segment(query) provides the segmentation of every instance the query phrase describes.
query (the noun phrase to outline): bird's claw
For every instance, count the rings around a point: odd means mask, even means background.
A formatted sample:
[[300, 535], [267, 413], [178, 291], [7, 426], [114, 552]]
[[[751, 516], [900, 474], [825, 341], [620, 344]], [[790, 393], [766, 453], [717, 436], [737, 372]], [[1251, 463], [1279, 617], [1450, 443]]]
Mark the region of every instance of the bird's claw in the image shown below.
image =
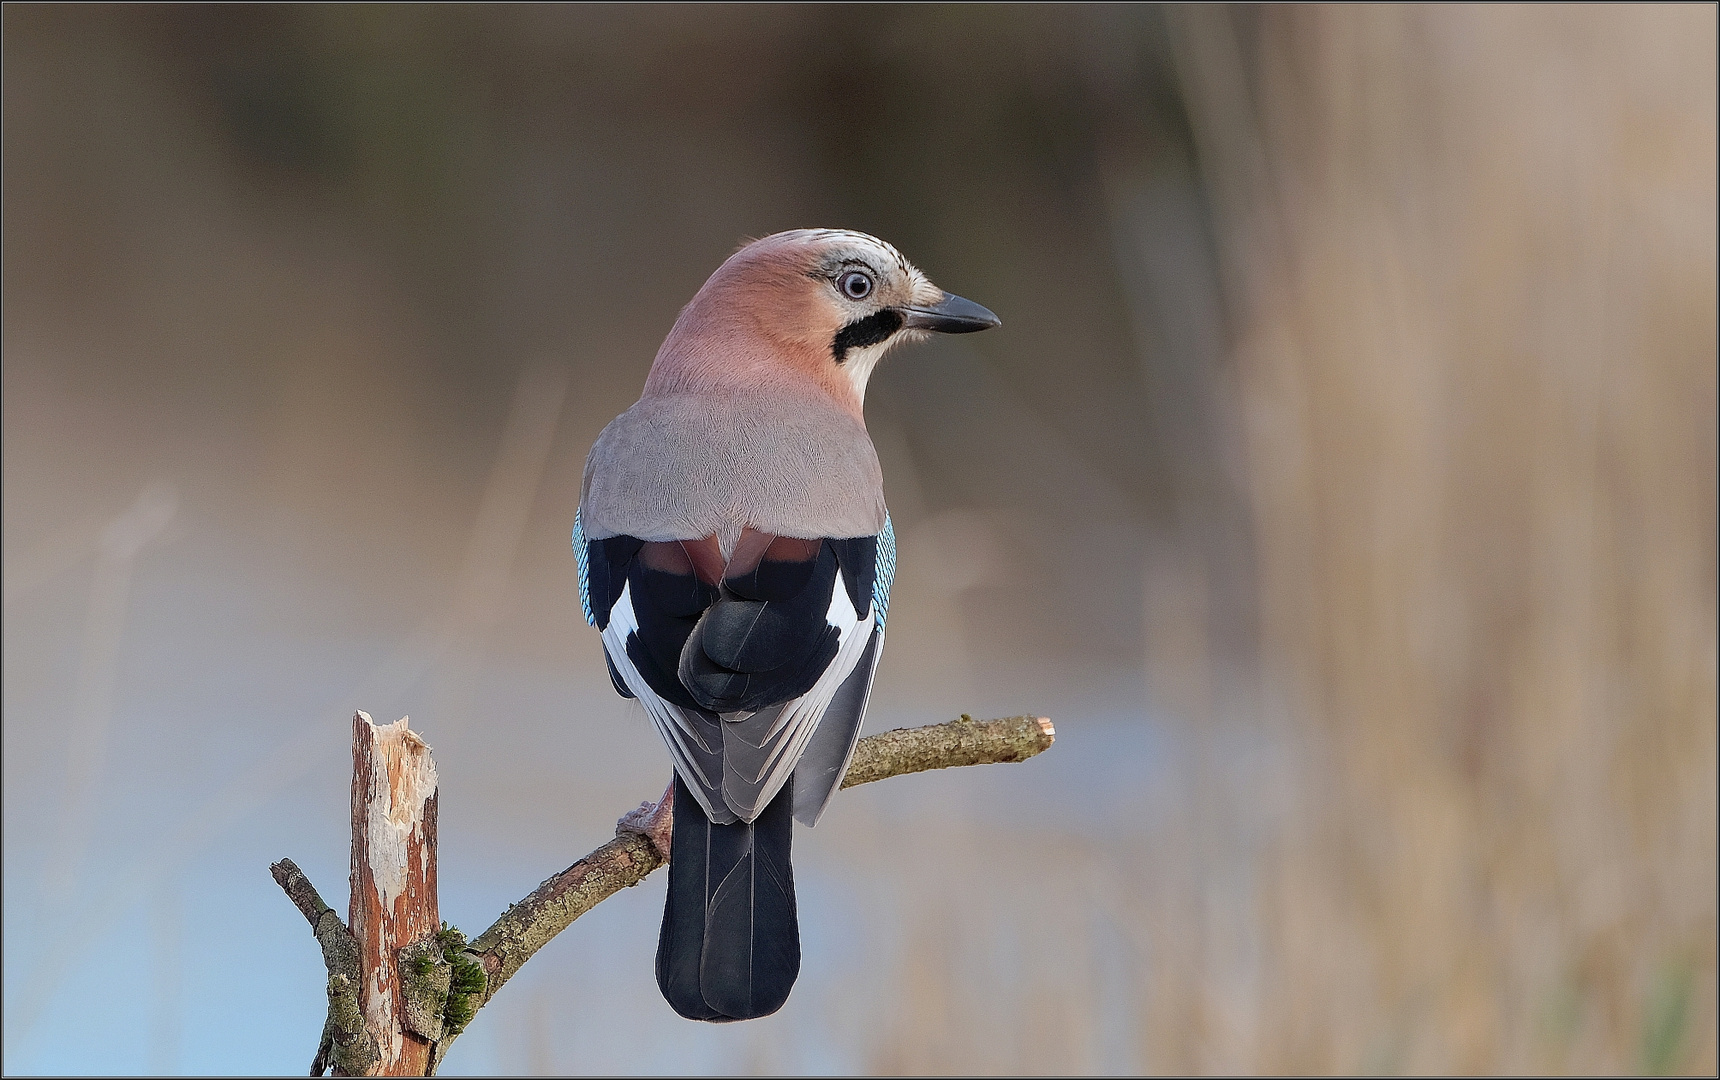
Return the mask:
[[623, 815], [617, 823], [617, 834], [634, 833], [648, 838], [665, 862], [669, 859], [672, 834], [673, 816], [672, 812], [675, 783], [672, 779], [659, 802], [642, 802], [639, 807]]

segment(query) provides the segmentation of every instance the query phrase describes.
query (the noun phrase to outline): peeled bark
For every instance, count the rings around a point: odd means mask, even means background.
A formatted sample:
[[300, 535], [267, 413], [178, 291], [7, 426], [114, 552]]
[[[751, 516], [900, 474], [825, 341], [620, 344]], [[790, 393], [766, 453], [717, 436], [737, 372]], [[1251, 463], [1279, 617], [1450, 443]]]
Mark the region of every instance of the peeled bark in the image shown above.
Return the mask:
[[429, 747], [407, 727], [407, 719], [376, 727], [362, 711], [353, 718], [352, 828], [349, 925], [360, 950], [362, 977], [358, 993], [365, 1026], [380, 1055], [368, 1075], [426, 1075], [433, 1039], [440, 1035], [439, 1026], [427, 1036], [419, 1033], [425, 1023], [408, 1023], [411, 1007], [402, 973], [401, 952], [434, 936], [440, 928], [436, 873], [437, 776]]

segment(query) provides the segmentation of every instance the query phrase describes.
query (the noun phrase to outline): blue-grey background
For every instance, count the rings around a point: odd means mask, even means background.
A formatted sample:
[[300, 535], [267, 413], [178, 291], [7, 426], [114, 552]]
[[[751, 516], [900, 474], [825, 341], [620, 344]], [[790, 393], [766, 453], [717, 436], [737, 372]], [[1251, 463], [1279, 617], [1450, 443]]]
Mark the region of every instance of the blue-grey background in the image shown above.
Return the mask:
[[848, 792], [796, 847], [806, 960], [781, 1014], [726, 1028], [680, 1022], [651, 981], [662, 875], [605, 903], [548, 946], [481, 1014], [447, 1061], [447, 1073], [1712, 1071], [1715, 1066], [1715, 16], [1712, 8], [1402, 8], [5, 6], [4, 21], [4, 1068], [11, 1073], [297, 1073], [310, 1061], [323, 1010], [318, 950], [266, 867], [288, 855], [344, 907], [349, 716], [412, 717], [441, 770], [441, 912], [469, 933], [612, 833], [617, 815], [662, 790], [668, 759], [634, 704], [615, 697], [579, 607], [568, 537], [584, 456], [601, 425], [630, 404], [676, 311], [742, 238], [803, 225], [860, 228], [892, 240], [937, 282], [1000, 313], [1002, 330], [898, 351], [875, 375], [867, 408], [902, 546], [888, 640], [867, 729], [1030, 712], [1056, 720], [1057, 747], [1029, 764], [911, 777]]

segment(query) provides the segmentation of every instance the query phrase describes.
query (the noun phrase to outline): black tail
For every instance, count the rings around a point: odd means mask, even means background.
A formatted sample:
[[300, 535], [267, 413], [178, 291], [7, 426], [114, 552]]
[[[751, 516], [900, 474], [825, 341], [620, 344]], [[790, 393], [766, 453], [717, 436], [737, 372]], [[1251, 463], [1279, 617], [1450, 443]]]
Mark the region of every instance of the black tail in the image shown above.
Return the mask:
[[680, 1016], [719, 1023], [773, 1014], [784, 1003], [798, 975], [800, 956], [797, 915], [790, 861], [793, 811], [792, 778], [753, 823], [713, 824], [680, 778], [676, 778], [668, 892], [656, 963], [657, 978], [664, 997]]

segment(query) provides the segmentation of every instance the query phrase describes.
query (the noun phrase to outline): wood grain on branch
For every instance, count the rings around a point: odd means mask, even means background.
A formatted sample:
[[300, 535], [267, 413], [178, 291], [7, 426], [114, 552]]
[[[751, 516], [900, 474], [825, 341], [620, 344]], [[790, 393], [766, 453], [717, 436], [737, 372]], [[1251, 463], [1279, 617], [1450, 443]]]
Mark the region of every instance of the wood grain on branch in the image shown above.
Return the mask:
[[440, 930], [436, 874], [437, 776], [429, 746], [409, 729], [407, 718], [378, 727], [361, 711], [353, 719], [352, 823], [349, 928], [360, 949], [364, 977], [359, 992], [366, 1025], [380, 1055], [371, 1075], [426, 1075], [432, 1046], [441, 1035], [440, 1008], [432, 1018], [414, 1008], [407, 991], [402, 952], [433, 937]]
[[[467, 1022], [535, 953], [580, 916], [623, 888], [635, 885], [667, 862], [667, 794], [664, 801], [627, 814], [618, 825], [617, 837], [545, 881], [467, 945], [456, 932], [441, 933], [421, 966], [426, 970], [444, 961], [455, 973], [451, 987], [445, 974], [440, 984], [448, 1022], [430, 1043], [426, 1072], [432, 1075]], [[897, 729], [861, 739], [842, 783], [844, 788], [913, 772], [969, 765], [1023, 761], [1052, 746], [1055, 732], [1049, 719], [1025, 716], [979, 722], [965, 716], [957, 721], [913, 729]], [[275, 877], [316, 928], [330, 922], [345, 935], [345, 929], [290, 860], [275, 865]], [[326, 943], [325, 962], [330, 964], [331, 994], [329, 1027], [336, 1027], [334, 990], [336, 970]], [[326, 1064], [345, 1072], [344, 1062], [319, 1050], [314, 1075]], [[461, 969], [473, 972], [469, 984], [461, 982]], [[355, 964], [359, 955], [355, 944], [350, 950]], [[433, 861], [429, 882], [434, 890]]]

